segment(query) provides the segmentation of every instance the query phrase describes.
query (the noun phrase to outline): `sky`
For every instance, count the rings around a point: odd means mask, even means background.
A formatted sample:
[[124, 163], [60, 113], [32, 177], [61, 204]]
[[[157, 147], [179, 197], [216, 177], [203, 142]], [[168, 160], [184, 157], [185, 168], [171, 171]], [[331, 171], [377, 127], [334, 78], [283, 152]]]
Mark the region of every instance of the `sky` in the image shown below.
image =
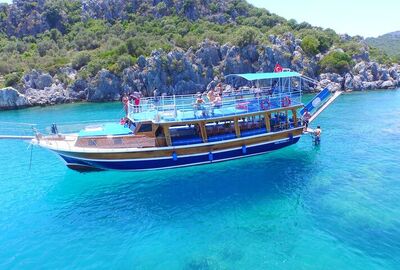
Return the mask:
[[[358, 35], [365, 37], [374, 37], [394, 31], [400, 31], [400, 0], [331, 0], [327, 1], [319, 0], [246, 0], [250, 3], [258, 7], [262, 7], [287, 19], [294, 19], [299, 22], [305, 21], [315, 26], [319, 26], [325, 28], [330, 28], [341, 34]], [[0, 0], [0, 2], [11, 2], [11, 0]]]
[[391, 32], [400, 31], [400, 0], [331, 0], [328, 1], [314, 0], [249, 0], [247, 1], [257, 7], [262, 7], [267, 9], [271, 12], [288, 19], [294, 19], [298, 22], [305, 21], [315, 26], [319, 26], [325, 28], [330, 28], [341, 34], [358, 35], [365, 37], [374, 37]]

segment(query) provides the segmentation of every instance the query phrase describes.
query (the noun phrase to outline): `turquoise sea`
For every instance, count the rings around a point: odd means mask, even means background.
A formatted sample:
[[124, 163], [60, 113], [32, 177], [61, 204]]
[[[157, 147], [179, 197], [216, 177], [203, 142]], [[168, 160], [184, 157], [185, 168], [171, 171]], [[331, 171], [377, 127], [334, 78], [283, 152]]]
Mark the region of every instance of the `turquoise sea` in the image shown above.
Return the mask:
[[[18, 141], [0, 141], [0, 269], [225, 269], [400, 269], [400, 90], [344, 94], [318, 118], [314, 125], [320, 124], [324, 130], [320, 147], [313, 146], [310, 137], [304, 136], [297, 145], [266, 155], [223, 163], [172, 170], [135, 173], [131, 172], [102, 172], [81, 174], [67, 169], [53, 153], [34, 147], [32, 154], [32, 163], [30, 168], [30, 151], [27, 143]], [[118, 118], [121, 114], [120, 104], [83, 104], [0, 112], [0, 121], [24, 122], [44, 124]]]

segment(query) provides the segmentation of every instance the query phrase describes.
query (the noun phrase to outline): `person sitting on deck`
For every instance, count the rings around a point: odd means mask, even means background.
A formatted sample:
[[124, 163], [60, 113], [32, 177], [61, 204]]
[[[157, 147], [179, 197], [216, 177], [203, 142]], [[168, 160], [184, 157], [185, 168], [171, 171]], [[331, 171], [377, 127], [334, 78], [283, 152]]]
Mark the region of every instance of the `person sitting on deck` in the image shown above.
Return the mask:
[[305, 131], [307, 131], [308, 126], [310, 118], [311, 118], [311, 115], [307, 108], [306, 109], [305, 107], [304, 112], [302, 116], [303, 123], [305, 126]]

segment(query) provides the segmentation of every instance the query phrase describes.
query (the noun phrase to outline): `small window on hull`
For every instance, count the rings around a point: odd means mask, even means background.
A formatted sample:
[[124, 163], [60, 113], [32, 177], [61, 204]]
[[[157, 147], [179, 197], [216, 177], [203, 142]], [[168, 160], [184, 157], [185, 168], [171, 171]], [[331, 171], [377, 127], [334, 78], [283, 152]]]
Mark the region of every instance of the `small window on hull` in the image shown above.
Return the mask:
[[91, 146], [96, 146], [96, 140], [92, 139], [91, 138], [88, 142], [88, 145]]
[[142, 124], [140, 127], [138, 132], [151, 132], [152, 130], [152, 124]]
[[122, 138], [114, 138], [113, 141], [115, 145], [121, 145], [123, 142]]

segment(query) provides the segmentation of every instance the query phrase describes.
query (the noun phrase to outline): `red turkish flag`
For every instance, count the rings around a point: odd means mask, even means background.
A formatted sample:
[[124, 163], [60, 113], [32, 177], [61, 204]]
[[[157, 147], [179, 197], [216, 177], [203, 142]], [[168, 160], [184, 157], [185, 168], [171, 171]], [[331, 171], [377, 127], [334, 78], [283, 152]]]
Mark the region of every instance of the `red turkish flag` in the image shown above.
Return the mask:
[[275, 65], [274, 72], [278, 73], [283, 71], [283, 67], [278, 63]]

